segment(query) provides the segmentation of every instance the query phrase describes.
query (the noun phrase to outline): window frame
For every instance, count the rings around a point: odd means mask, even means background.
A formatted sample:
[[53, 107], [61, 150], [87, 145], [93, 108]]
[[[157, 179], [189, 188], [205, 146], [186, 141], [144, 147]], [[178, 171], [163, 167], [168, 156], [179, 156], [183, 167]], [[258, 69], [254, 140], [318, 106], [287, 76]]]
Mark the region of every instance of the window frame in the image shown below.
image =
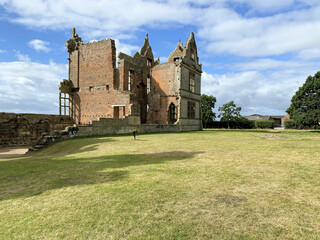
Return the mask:
[[192, 47], [190, 50], [190, 57], [193, 61], [197, 60], [195, 58], [195, 51]]
[[147, 76], [147, 94], [149, 94], [151, 90], [151, 77], [149, 76]]
[[172, 122], [170, 121], [175, 122], [176, 120], [176, 107], [174, 103], [172, 101], [171, 104], [169, 106], [169, 121]]
[[191, 72], [189, 72], [189, 91], [193, 93], [195, 93], [195, 81], [196, 83], [195, 78], [195, 74]]
[[131, 87], [132, 87], [134, 81], [134, 77], [135, 73], [134, 70], [130, 69], [128, 73], [128, 81], [127, 90], [130, 91], [131, 91]]
[[195, 119], [195, 115], [196, 109], [195, 102], [189, 101], [188, 100], [187, 111], [187, 115], [188, 119]]

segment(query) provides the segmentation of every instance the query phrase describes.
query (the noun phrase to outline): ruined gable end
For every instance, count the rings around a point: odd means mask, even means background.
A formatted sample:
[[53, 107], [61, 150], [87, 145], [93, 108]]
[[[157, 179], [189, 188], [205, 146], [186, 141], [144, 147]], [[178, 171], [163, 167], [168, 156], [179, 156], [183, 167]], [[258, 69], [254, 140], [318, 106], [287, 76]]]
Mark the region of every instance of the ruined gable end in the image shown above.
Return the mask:
[[178, 42], [175, 50], [169, 55], [168, 62], [177, 62], [182, 58], [184, 51], [184, 49], [181, 41], [179, 39], [179, 42]]

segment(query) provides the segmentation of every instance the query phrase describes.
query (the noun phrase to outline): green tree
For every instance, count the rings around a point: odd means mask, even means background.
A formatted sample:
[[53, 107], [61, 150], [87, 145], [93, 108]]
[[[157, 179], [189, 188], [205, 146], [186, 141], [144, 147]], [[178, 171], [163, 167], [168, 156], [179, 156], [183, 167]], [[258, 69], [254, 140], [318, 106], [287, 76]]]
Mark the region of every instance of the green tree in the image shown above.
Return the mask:
[[309, 76], [304, 84], [299, 89], [291, 99], [291, 104], [287, 111], [290, 115], [290, 118], [294, 120], [295, 125], [300, 128], [307, 127], [311, 128], [319, 126], [320, 118], [320, 72], [317, 72], [313, 77]]
[[203, 125], [205, 128], [216, 118], [216, 114], [213, 111], [214, 106], [215, 108], [216, 98], [211, 95], [202, 94], [201, 97], [201, 102], [202, 120]]
[[228, 124], [228, 130], [230, 127], [230, 122], [239, 118], [241, 115], [240, 116], [241, 107], [237, 107], [234, 102], [235, 101], [231, 101], [227, 103], [226, 103], [221, 107], [219, 107], [218, 111], [222, 112], [219, 115], [219, 117], [222, 119], [219, 121], [226, 121]]

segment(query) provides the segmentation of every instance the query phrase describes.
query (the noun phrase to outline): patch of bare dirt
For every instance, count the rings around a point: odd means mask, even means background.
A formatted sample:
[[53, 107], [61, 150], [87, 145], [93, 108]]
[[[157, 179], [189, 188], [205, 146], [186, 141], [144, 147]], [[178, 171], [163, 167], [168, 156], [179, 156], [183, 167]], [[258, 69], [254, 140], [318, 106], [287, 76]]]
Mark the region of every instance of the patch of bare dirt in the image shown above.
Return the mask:
[[280, 135], [270, 134], [257, 134], [255, 135], [261, 137], [272, 140], [282, 139], [286, 139], [286, 138]]
[[28, 151], [29, 147], [25, 146], [21, 147], [0, 147], [0, 159], [3, 158], [14, 157], [18, 157], [23, 155]]
[[319, 136], [313, 135], [301, 135], [283, 134], [279, 135], [273, 134], [258, 134], [254, 135], [257, 136], [272, 140], [283, 139], [288, 139], [289, 136], [291, 139], [295, 139], [302, 140], [306, 138], [307, 136], [307, 139], [316, 140], [320, 140]]
[[216, 195], [215, 198], [218, 202], [227, 204], [228, 205], [232, 205], [236, 206], [243, 202], [246, 202], [247, 200], [246, 198], [235, 196], [227, 194], [223, 194], [219, 195]]

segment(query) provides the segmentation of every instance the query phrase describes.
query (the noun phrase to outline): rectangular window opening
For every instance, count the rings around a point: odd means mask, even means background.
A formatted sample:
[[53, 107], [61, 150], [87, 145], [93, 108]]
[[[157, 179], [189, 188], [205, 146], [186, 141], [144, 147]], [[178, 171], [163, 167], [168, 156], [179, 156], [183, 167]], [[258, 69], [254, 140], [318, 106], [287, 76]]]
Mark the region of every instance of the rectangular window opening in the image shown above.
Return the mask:
[[68, 93], [60, 93], [59, 108], [60, 106], [60, 114], [67, 115], [71, 114], [70, 113], [70, 97]]
[[195, 74], [193, 73], [189, 73], [189, 91], [193, 93], [195, 92]]
[[147, 78], [147, 94], [149, 94], [151, 87], [151, 79], [149, 75]]
[[118, 120], [119, 116], [119, 106], [115, 106], [113, 110], [113, 118], [117, 118]]
[[128, 90], [131, 91], [131, 85], [133, 84], [134, 76], [134, 71], [133, 70], [129, 70], [128, 85]]
[[187, 114], [188, 112], [188, 118], [190, 119], [194, 119], [195, 117], [195, 103], [193, 102], [188, 101], [188, 109]]
[[190, 55], [192, 60], [195, 60], [195, 53], [194, 49], [191, 49], [190, 51]]

